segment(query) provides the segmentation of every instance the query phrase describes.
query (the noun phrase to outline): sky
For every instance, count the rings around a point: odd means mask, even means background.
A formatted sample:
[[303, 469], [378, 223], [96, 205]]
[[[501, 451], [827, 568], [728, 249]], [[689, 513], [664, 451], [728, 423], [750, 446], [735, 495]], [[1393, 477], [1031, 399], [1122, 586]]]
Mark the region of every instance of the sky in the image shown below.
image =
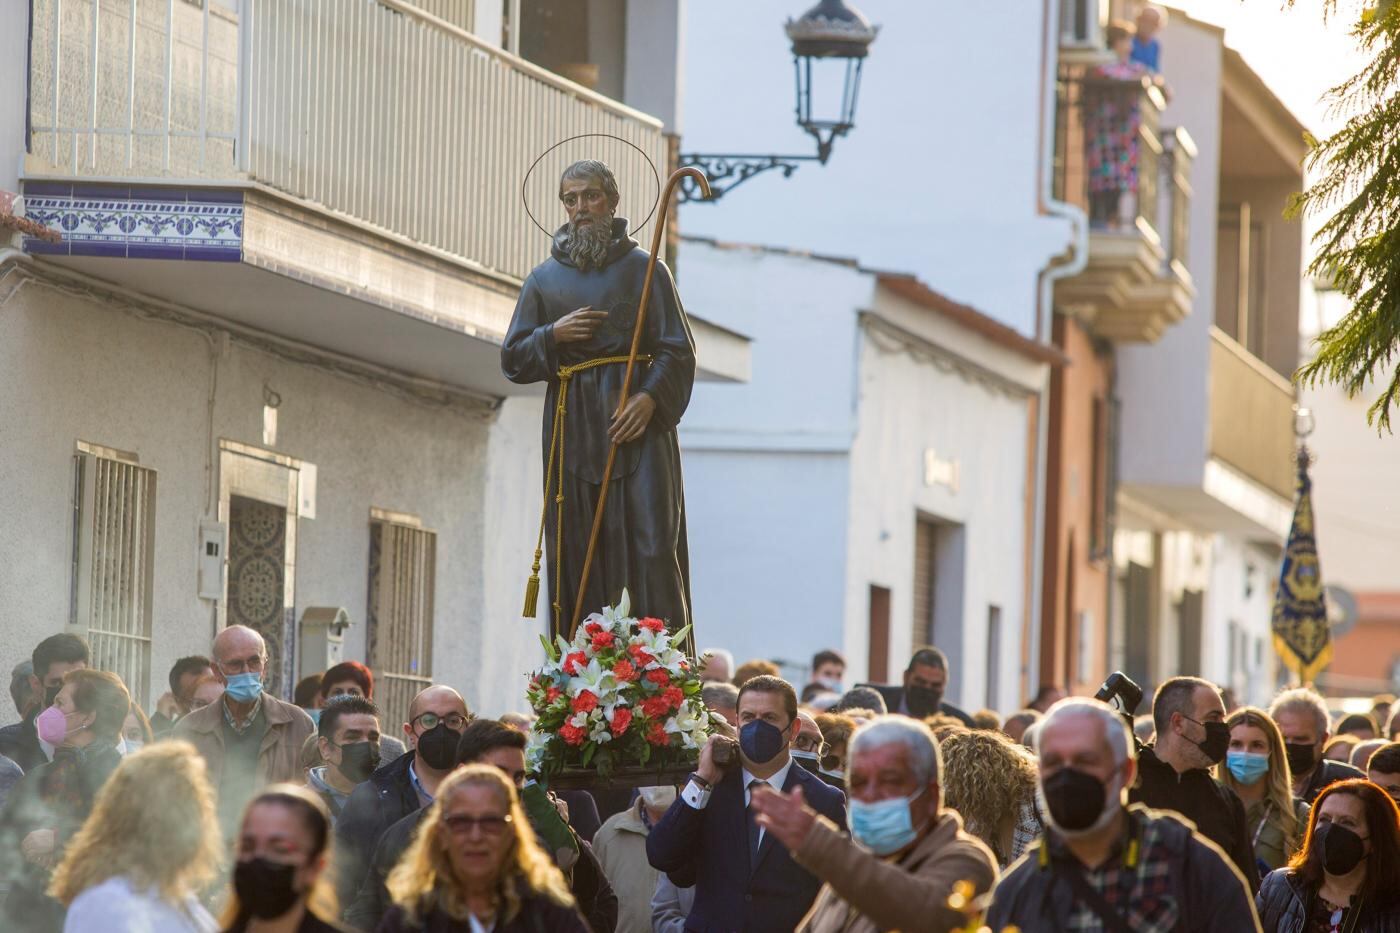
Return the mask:
[[1293, 9], [1283, 9], [1284, 0], [1175, 0], [1165, 6], [1185, 11], [1194, 18], [1225, 27], [1227, 44], [1236, 49], [1285, 103], [1315, 134], [1324, 134], [1337, 125], [1321, 99], [1326, 91], [1356, 72], [1365, 61], [1348, 32], [1358, 4], [1353, 0], [1340, 0], [1337, 14], [1323, 21], [1323, 0], [1296, 0]]

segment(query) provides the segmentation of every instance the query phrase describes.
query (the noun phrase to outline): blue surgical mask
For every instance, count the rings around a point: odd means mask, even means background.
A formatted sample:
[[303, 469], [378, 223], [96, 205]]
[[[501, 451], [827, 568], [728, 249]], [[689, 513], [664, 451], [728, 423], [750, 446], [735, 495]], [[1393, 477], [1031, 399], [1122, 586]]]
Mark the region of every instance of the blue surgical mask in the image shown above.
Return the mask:
[[748, 760], [759, 765], [765, 764], [775, 759], [788, 745], [783, 730], [761, 719], [756, 719], [745, 724], [740, 730], [739, 738], [741, 751]]
[[893, 854], [908, 846], [917, 838], [918, 832], [912, 823], [911, 805], [924, 791], [920, 791], [909, 797], [892, 798], [872, 803], [866, 803], [853, 798], [848, 803], [848, 812], [851, 834], [854, 839], [877, 855], [882, 856]]
[[1268, 754], [1237, 751], [1228, 751], [1226, 758], [1227, 767], [1236, 780], [1245, 785], [1253, 785], [1269, 772]]
[[226, 676], [226, 692], [231, 699], [240, 703], [250, 703], [257, 699], [262, 691], [262, 674], [255, 672], [245, 672]]

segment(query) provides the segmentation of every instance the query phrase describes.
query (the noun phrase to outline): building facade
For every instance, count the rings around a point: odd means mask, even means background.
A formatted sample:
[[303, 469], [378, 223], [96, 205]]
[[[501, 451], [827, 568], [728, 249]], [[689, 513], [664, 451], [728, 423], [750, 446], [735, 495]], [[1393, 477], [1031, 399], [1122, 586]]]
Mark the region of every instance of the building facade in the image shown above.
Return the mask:
[[749, 384], [699, 386], [682, 432], [689, 507], [708, 520], [692, 527], [692, 587], [700, 641], [725, 646], [739, 658], [774, 657], [797, 683], [806, 683], [810, 655], [820, 648], [835, 648], [847, 655], [849, 681], [897, 682], [914, 647], [937, 643], [954, 663], [948, 698], [969, 707], [1014, 708], [1020, 701], [1031, 546], [1035, 398], [1059, 355], [972, 309], [936, 294], [913, 276], [874, 272], [850, 260], [686, 238], [683, 247], [692, 304], [703, 315], [753, 337], [753, 375]]
[[[569, 3], [477, 4], [467, 0], [309, 4], [296, 0], [210, 0], [205, 4], [36, 0], [0, 12], [4, 77], [0, 84], [0, 189], [20, 193], [22, 213], [62, 235], [56, 244], [27, 236], [0, 252], [1, 475], [10, 484], [0, 540], [0, 615], [14, 664], [42, 637], [64, 629], [88, 636], [98, 665], [119, 672], [149, 709], [176, 657], [205, 651], [217, 630], [236, 621], [261, 630], [273, 650], [269, 687], [287, 697], [295, 681], [339, 658], [365, 659], [376, 672], [388, 721], [400, 722], [410, 696], [428, 682], [450, 683], [488, 714], [524, 705], [522, 674], [536, 664], [542, 621], [519, 619], [539, 508], [541, 387], [513, 387], [501, 377], [498, 353], [521, 280], [548, 252], [547, 232], [563, 220], [553, 189], [565, 160], [591, 154], [614, 163], [623, 185], [622, 213], [640, 217], [657, 198], [647, 159], [665, 169], [678, 108], [678, 73], [658, 70], [656, 55], [679, 49], [678, 3], [587, 5], [583, 30], [557, 28], [579, 10]], [[741, 337], [694, 320], [702, 379], [743, 378], [748, 351]], [[562, 140], [583, 134], [595, 141], [532, 163]], [[338, 648], [314, 637], [344, 609]], [[521, 185], [547, 231], [538, 230], [521, 202]]]

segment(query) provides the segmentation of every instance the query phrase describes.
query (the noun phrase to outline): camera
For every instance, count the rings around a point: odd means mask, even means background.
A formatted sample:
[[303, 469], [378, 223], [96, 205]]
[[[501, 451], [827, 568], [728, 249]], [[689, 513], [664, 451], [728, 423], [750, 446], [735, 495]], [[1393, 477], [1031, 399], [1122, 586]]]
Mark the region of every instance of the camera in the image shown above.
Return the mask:
[[1114, 671], [1105, 681], [1093, 698], [1111, 705], [1116, 705], [1117, 709], [1131, 720], [1143, 698], [1142, 688], [1121, 671]]

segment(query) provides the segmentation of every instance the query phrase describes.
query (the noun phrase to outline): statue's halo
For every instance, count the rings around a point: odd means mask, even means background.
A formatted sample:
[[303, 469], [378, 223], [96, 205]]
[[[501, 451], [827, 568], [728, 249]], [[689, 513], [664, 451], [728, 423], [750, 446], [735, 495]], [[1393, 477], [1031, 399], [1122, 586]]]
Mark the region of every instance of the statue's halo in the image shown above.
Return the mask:
[[[546, 182], [552, 203], [557, 204], [557, 182], [564, 168], [576, 161], [586, 158], [600, 158], [599, 145], [581, 143], [576, 147], [580, 152], [570, 152], [565, 146], [590, 138], [602, 138], [620, 143], [634, 151], [635, 155], [619, 149], [615, 144], [603, 144], [603, 148], [614, 150], [611, 158], [603, 158], [617, 177], [624, 204], [629, 202], [628, 194], [637, 195], [635, 180], [638, 176], [642, 160], [649, 167], [654, 180], [655, 192], [651, 210], [642, 221], [631, 226], [629, 233], [635, 234], [648, 224], [655, 214], [660, 198], [662, 185], [656, 165], [646, 152], [630, 141], [611, 134], [601, 133], [586, 133], [567, 138], [556, 143], [540, 155], [526, 172], [521, 184], [521, 198], [528, 215], [537, 228], [548, 237], [553, 237], [554, 232], [542, 225], [531, 208], [531, 178], [548, 158], [551, 164], [558, 162], [557, 170], [536, 180], [535, 188], [539, 189], [542, 180]], [[626, 162], [636, 164], [620, 164], [616, 156], [626, 154]], [[590, 151], [580, 151], [587, 145]]]

